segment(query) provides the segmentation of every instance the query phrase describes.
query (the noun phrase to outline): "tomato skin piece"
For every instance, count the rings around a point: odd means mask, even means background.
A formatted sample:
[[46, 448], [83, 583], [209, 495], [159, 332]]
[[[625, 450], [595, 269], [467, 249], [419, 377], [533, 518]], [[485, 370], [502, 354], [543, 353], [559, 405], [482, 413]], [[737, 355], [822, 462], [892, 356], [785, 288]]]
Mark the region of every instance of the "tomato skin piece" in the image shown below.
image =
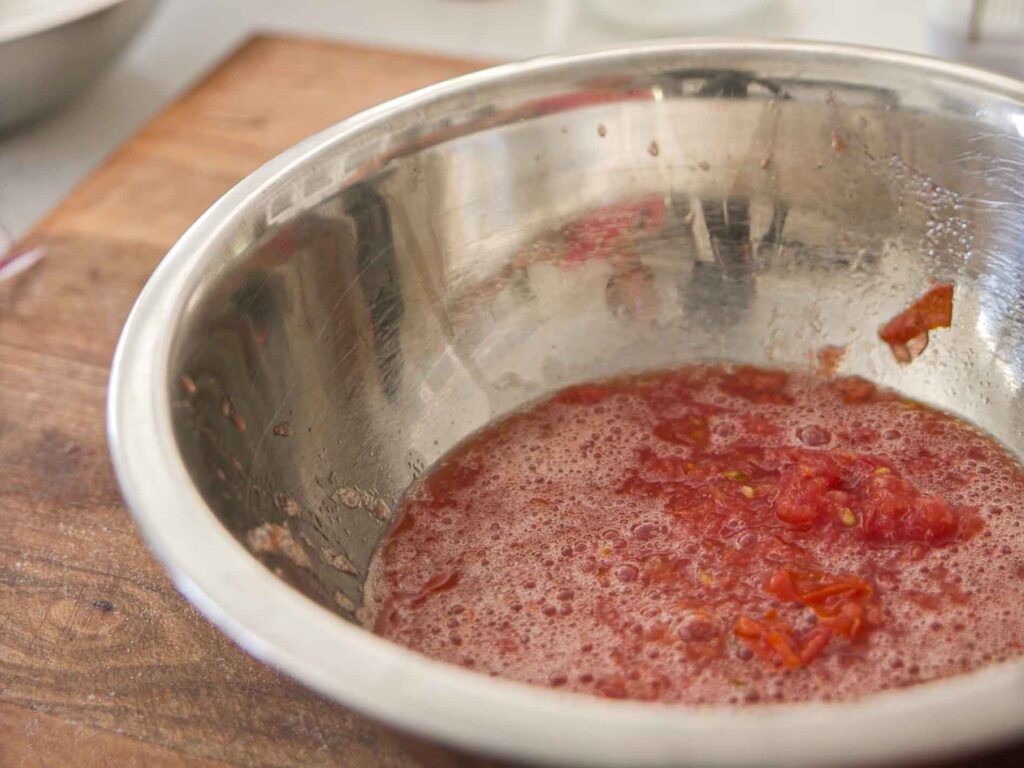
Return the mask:
[[793, 581], [791, 572], [785, 569], [781, 569], [773, 574], [768, 583], [767, 590], [782, 600], [789, 602], [797, 601], [799, 598]]
[[821, 572], [799, 572], [781, 568], [770, 579], [768, 589], [771, 593], [783, 600], [797, 600], [811, 607], [825, 607], [829, 599], [837, 596], [872, 598], [873, 590], [868, 582], [854, 575], [834, 576]]
[[740, 616], [733, 631], [763, 662], [792, 669], [808, 665], [819, 656], [837, 635], [855, 640], [867, 629], [881, 625], [881, 611], [872, 610], [874, 591], [869, 584], [855, 575], [830, 575], [826, 573], [795, 571], [781, 568], [771, 575], [765, 591], [785, 602], [797, 602], [814, 610], [819, 622], [817, 627], [798, 638], [791, 623], [778, 620], [773, 611], [768, 611], [760, 621], [745, 614]]
[[800, 662], [803, 667], [810, 664], [825, 648], [831, 641], [833, 636], [833, 631], [828, 627], [819, 627], [809, 633], [800, 652]]
[[827, 627], [818, 627], [808, 632], [800, 639], [795, 635], [792, 625], [783, 620], [779, 620], [771, 610], [761, 619], [753, 619], [745, 615], [740, 616], [734, 629], [734, 635], [738, 638], [763, 662], [791, 669], [795, 669], [810, 663], [827, 647], [833, 636], [833, 631]]
[[790, 668], [795, 668], [800, 666], [800, 656], [794, 646], [795, 644], [790, 634], [786, 632], [778, 630], [771, 630], [765, 636], [765, 641], [781, 660], [783, 665]]
[[898, 362], [905, 364], [925, 350], [929, 340], [929, 331], [939, 328], [949, 328], [952, 324], [953, 284], [940, 284], [932, 288], [914, 302], [905, 310], [882, 326], [878, 332], [879, 337], [889, 346]]
[[[852, 639], [857, 638], [870, 622], [867, 621], [867, 609], [874, 597], [874, 590], [868, 582], [855, 575], [832, 576], [821, 572], [797, 572], [781, 568], [773, 574], [767, 585], [767, 592], [786, 602], [797, 602], [812, 609], [819, 618], [821, 626], [829, 630], [829, 636], [836, 634]], [[826, 642], [815, 653], [815, 657], [825, 646]]]
[[905, 344], [933, 329], [950, 327], [952, 323], [952, 310], [954, 286], [950, 284], [940, 284], [932, 288], [914, 302], [905, 310], [893, 318], [879, 329], [879, 337], [888, 345], [898, 345]]
[[800, 665], [800, 658], [793, 647], [792, 628], [788, 623], [774, 620], [768, 617], [758, 620], [742, 615], [738, 620], [733, 633], [745, 643], [755, 655], [764, 662], [777, 663], [792, 668]]
[[822, 619], [822, 624], [839, 634], [852, 639], [858, 637], [864, 628], [865, 622], [864, 617], [865, 609], [863, 604], [851, 601], [843, 604], [838, 613], [832, 616], [828, 616]]

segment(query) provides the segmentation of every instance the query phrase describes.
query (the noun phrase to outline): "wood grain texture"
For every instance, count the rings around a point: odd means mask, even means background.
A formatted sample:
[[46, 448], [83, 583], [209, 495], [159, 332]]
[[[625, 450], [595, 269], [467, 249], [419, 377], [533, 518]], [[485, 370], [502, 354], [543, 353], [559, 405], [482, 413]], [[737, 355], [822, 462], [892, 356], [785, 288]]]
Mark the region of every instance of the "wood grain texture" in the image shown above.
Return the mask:
[[194, 220], [235, 182], [289, 145], [361, 109], [401, 93], [479, 67], [473, 63], [293, 39], [254, 38], [111, 157], [19, 245], [18, 251], [43, 248], [43, 260], [0, 286], [0, 594], [0, 766], [256, 766], [375, 766], [469, 765], [461, 758], [386, 732], [311, 693], [244, 654], [182, 601], [138, 538], [113, 479], [105, 441], [104, 401], [110, 361], [121, 327], [139, 290], [163, 254]]
[[[302, 40], [263, 37], [252, 40], [111, 157], [21, 243], [18, 250], [43, 249], [42, 261], [0, 286], [0, 608], [0, 767], [119, 766], [344, 766], [348, 768], [479, 768], [497, 763], [467, 757], [389, 732], [316, 696], [244, 654], [186, 604], [141, 543], [119, 496], [108, 459], [104, 428], [104, 402], [109, 362], [122, 324], [138, 292], [162, 255], [202, 211], [247, 173], [294, 142], [354, 112], [398, 94], [478, 67], [475, 63]], [[1024, 752], [1010, 750], [989, 758], [997, 765], [1024, 765]]]

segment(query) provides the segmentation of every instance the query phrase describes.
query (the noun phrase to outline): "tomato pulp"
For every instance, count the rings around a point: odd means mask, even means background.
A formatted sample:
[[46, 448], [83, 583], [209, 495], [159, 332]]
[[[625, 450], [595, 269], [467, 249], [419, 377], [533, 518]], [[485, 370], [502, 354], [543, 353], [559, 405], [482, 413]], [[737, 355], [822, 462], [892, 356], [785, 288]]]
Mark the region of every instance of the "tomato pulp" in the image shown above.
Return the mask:
[[999, 444], [966, 423], [857, 378], [830, 379], [752, 367], [697, 366], [573, 387], [484, 429], [457, 448], [407, 494], [396, 525], [372, 562], [366, 601], [367, 618], [378, 633], [430, 656], [498, 676], [607, 697], [694, 703], [745, 703], [845, 698], [958, 673], [1024, 653], [1024, 471]]

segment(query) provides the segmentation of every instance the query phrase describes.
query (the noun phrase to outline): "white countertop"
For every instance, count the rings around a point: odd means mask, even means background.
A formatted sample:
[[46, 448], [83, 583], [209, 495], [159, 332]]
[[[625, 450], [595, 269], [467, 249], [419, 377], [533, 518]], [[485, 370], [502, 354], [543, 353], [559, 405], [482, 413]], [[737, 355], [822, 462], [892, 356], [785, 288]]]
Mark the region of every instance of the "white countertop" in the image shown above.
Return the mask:
[[[114, 65], [78, 99], [45, 120], [0, 137], [0, 223], [14, 238], [22, 235], [66, 195], [74, 185], [153, 114], [246, 37], [257, 31], [275, 31], [495, 60], [522, 58], [547, 52], [594, 47], [641, 37], [705, 34], [827, 39], [922, 52], [926, 51], [925, 0], [866, 0], [832, 4], [815, 0], [763, 0], [760, 9], [720, 27], [660, 29], [656, 32], [629, 30], [603, 20], [588, 9], [588, 0], [251, 0], [162, 0], [146, 27]], [[635, 8], [653, 0], [623, 0]], [[696, 4], [699, 0], [676, 0], [681, 4]]]

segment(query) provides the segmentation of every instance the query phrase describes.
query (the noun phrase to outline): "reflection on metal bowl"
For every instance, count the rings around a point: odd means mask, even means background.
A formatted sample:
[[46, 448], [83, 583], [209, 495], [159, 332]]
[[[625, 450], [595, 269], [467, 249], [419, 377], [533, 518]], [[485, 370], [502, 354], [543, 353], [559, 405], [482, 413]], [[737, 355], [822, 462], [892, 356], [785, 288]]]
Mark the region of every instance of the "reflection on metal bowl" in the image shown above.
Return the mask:
[[[826, 45], [747, 41], [657, 44], [504, 66], [407, 95], [331, 128], [272, 161], [224, 197], [179, 242], [150, 281], [126, 326], [114, 367], [109, 414], [112, 449], [121, 485], [145, 535], [187, 597], [244, 647], [320, 691], [397, 726], [466, 748], [533, 761], [624, 766], [805, 764], [850, 765], [952, 754], [1024, 736], [1024, 662], [845, 703], [732, 710], [611, 702], [509, 683], [434, 662], [374, 636], [357, 624], [367, 563], [405, 486], [459, 440], [502, 413], [574, 381], [704, 359], [800, 366], [822, 345], [847, 345], [841, 372], [862, 374], [976, 422], [1020, 454], [1024, 449], [1019, 265], [1024, 196], [1015, 171], [1024, 160], [1024, 84], [993, 75], [908, 55]], [[957, 283], [955, 325], [911, 365], [899, 366], [875, 337], [875, 330], [934, 279]]]

